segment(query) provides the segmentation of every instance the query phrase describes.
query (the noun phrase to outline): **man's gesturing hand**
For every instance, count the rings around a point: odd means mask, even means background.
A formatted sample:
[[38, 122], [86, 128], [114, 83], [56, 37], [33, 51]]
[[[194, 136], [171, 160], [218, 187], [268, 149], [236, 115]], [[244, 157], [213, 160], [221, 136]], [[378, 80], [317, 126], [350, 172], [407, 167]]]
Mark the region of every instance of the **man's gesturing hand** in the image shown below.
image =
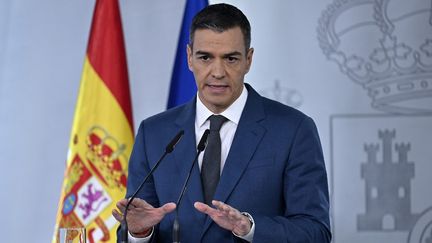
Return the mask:
[[216, 208], [212, 208], [205, 204], [200, 202], [195, 202], [194, 206], [197, 210], [210, 216], [216, 224], [223, 228], [231, 231], [235, 234], [239, 236], [243, 236], [249, 233], [251, 229], [251, 223], [247, 217], [243, 215], [236, 209], [224, 203], [219, 201], [213, 200], [212, 203]]
[[[127, 219], [129, 231], [133, 234], [140, 234], [144, 232], [148, 232], [152, 227], [160, 222], [166, 214], [173, 211], [177, 206], [173, 203], [168, 203], [158, 208], [154, 208], [153, 206], [149, 204], [145, 201], [139, 198], [135, 198], [130, 205], [127, 215]], [[114, 209], [112, 212], [113, 216], [121, 223], [123, 219], [123, 214], [128, 201], [127, 199], [121, 199], [116, 205], [118, 210]]]

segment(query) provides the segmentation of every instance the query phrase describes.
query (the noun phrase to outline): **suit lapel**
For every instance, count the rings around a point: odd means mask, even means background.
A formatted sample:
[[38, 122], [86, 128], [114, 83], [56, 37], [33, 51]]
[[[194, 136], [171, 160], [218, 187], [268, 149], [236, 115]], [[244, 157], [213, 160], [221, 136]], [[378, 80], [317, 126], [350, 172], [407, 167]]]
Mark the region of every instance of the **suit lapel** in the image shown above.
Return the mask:
[[[215, 193], [215, 199], [224, 202], [226, 202], [245, 171], [252, 157], [266, 130], [259, 122], [263, 120], [265, 116], [261, 98], [250, 86], [246, 84], [249, 92], [247, 101], [240, 120], [227, 158], [224, 166], [218, 186]], [[212, 222], [212, 220], [208, 217], [204, 226], [202, 236], [209, 227]]]
[[[195, 122], [195, 108], [196, 98], [187, 104], [184, 111], [180, 113], [174, 124], [185, 131], [183, 141], [178, 144], [174, 154], [176, 166], [179, 173], [180, 182], [178, 196], [179, 194], [184, 182], [186, 179], [193, 161], [197, 153], [196, 149]], [[191, 174], [185, 194], [180, 205], [184, 205], [188, 204], [193, 205], [194, 202], [204, 200], [200, 174], [198, 163], [196, 163]], [[206, 216], [196, 210], [193, 210], [199, 222], [203, 222], [205, 217]], [[184, 210], [185, 206], [180, 206], [179, 211]]]

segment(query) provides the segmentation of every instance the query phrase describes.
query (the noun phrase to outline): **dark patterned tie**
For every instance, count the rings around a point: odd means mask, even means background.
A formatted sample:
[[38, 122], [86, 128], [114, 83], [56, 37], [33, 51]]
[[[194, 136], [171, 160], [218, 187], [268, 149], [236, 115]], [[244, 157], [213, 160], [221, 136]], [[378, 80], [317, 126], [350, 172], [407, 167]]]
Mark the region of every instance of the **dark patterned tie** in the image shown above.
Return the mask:
[[226, 122], [228, 119], [223, 116], [219, 115], [213, 115], [209, 117], [210, 123], [210, 133], [209, 133], [207, 146], [204, 153], [201, 171], [201, 175], [204, 193], [204, 198], [206, 204], [210, 205], [214, 195], [217, 185], [219, 181], [221, 164], [221, 140], [219, 131], [224, 122]]

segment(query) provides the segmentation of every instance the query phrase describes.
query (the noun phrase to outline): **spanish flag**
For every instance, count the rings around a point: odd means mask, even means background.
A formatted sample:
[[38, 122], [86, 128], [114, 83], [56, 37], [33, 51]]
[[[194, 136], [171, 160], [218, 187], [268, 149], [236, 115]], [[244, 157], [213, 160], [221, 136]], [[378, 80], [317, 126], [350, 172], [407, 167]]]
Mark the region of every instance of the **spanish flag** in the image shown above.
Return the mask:
[[71, 134], [65, 174], [58, 210], [55, 228], [68, 227], [85, 227], [87, 232], [87, 242], [116, 242], [117, 221], [112, 217], [111, 212], [117, 201], [124, 197], [126, 190], [127, 164], [133, 143], [133, 134], [132, 113], [124, 42], [118, 0], [97, 0], [93, 17], [89, 40]]

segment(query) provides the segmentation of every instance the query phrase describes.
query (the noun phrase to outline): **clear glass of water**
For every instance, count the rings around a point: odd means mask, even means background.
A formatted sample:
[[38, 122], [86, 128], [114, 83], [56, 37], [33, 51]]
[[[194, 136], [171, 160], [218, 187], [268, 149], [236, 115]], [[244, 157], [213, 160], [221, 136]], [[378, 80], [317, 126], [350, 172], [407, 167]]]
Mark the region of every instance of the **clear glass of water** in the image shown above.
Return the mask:
[[56, 243], [86, 243], [86, 230], [83, 226], [83, 228], [59, 228], [58, 231], [56, 239]]

